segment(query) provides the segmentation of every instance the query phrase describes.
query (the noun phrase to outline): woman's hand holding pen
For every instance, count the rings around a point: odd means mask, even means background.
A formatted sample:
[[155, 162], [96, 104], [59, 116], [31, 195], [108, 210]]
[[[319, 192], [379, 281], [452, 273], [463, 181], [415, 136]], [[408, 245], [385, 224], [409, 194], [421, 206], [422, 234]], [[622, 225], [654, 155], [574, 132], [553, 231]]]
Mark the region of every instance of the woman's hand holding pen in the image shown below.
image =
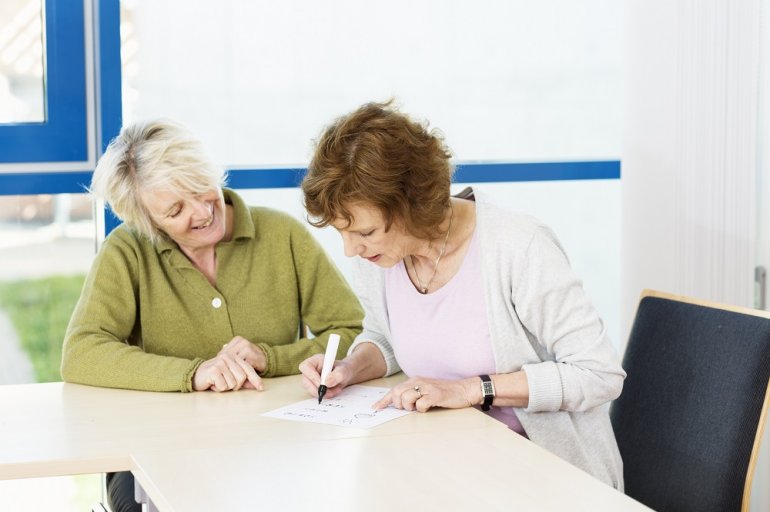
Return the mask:
[[223, 350], [217, 356], [202, 363], [196, 371], [193, 377], [193, 390], [198, 391], [211, 390], [219, 392], [242, 389], [240, 388], [263, 390], [264, 386], [261, 379], [251, 364], [241, 357], [236, 357]]
[[[383, 377], [386, 372], [386, 364], [381, 352], [374, 344], [368, 342], [357, 345], [349, 355], [343, 359], [335, 361], [333, 368], [327, 377], [325, 384], [327, 388], [325, 396], [329, 398], [336, 396], [347, 386], [377, 378]], [[300, 363], [299, 370], [303, 376], [301, 385], [313, 396], [318, 396], [319, 388], [323, 366], [324, 354], [317, 354]]]
[[413, 410], [424, 412], [433, 407], [454, 408], [461, 408], [468, 407], [480, 402], [481, 396], [479, 381], [477, 377], [460, 380], [444, 380], [415, 377], [393, 387], [381, 400], [374, 404], [375, 409], [380, 410], [392, 405], [396, 409]]
[[[299, 370], [302, 375], [302, 386], [312, 395], [317, 396], [321, 378], [321, 373], [323, 365], [324, 354], [316, 354], [299, 364]], [[344, 360], [340, 361], [335, 361], [333, 369], [326, 378], [326, 384], [327, 390], [325, 396], [327, 398], [331, 398], [339, 394], [350, 382], [351, 373]]]

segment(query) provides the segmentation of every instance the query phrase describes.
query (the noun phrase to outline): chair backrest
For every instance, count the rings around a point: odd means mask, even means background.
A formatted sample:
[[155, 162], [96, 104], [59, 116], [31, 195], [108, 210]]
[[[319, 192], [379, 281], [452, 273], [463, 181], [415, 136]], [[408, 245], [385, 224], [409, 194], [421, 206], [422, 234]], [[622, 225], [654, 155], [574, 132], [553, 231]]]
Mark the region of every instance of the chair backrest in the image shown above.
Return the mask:
[[623, 361], [627, 376], [621, 396], [611, 406], [611, 418], [624, 464], [625, 491], [629, 496], [658, 511], [715, 511], [748, 510], [751, 483], [768, 406], [768, 381], [770, 377], [770, 313], [761, 311], [713, 304], [702, 301], [645, 290], [641, 298]]

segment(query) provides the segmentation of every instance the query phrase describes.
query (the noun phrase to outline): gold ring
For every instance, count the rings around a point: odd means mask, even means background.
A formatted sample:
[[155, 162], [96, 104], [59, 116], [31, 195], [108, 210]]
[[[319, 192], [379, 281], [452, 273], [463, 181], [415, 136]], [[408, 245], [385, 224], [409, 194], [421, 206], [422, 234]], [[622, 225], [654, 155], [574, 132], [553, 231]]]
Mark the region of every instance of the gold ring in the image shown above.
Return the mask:
[[418, 394], [418, 398], [422, 396], [421, 390], [420, 386], [414, 386], [414, 388], [413, 388]]
[[228, 344], [227, 343], [222, 345], [222, 349], [225, 349], [226, 348]]

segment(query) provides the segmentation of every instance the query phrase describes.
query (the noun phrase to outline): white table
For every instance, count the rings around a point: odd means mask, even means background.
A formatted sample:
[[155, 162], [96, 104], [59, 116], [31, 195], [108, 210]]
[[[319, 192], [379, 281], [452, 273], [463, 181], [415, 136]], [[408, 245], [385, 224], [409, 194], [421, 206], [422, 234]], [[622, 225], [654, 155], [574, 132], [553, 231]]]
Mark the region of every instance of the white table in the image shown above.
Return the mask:
[[[153, 393], [90, 387], [64, 383], [0, 386], [0, 479], [19, 478], [130, 470], [161, 512], [190, 512], [216, 510], [335, 510], [466, 510], [478, 507], [488, 510], [545, 510], [628, 511], [648, 509], [507, 429], [504, 425], [473, 409], [439, 410], [405, 416], [368, 430], [288, 421], [263, 417], [261, 413], [307, 398], [296, 376], [265, 380], [267, 390], [223, 393]], [[371, 386], [390, 386], [404, 377], [398, 376], [371, 382]]]

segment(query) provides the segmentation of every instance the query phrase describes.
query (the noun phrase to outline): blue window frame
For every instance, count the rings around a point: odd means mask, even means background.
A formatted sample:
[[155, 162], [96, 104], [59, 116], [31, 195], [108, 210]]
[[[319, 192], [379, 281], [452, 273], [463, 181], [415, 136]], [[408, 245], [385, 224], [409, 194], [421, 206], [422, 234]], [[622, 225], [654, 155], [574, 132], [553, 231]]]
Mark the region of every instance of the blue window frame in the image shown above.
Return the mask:
[[84, 4], [82, 0], [46, 0], [44, 8], [45, 57], [45, 121], [39, 122], [4, 124], [0, 126], [0, 163], [45, 162], [71, 162], [88, 160], [84, 25]]

